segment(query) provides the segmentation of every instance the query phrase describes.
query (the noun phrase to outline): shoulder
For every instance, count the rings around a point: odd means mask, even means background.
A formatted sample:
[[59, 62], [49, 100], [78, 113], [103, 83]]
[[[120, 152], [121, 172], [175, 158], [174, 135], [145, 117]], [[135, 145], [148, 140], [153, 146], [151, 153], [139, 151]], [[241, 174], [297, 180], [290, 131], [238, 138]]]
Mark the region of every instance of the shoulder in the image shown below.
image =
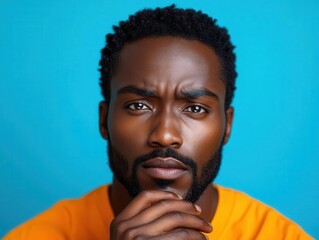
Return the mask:
[[4, 240], [23, 239], [46, 239], [47, 236], [50, 236], [50, 239], [65, 239], [65, 235], [67, 234], [67, 229], [69, 228], [71, 219], [69, 213], [69, 209], [77, 200], [64, 200], [57, 203], [53, 206], [35, 217], [24, 223], [19, 226], [10, 232], [4, 238]]
[[[242, 192], [219, 186], [214, 186], [218, 189], [219, 199], [217, 210], [212, 223], [221, 228], [221, 234], [228, 234], [229, 237], [236, 237], [236, 234], [244, 234], [247, 238], [260, 239], [311, 239], [298, 225], [274, 209]], [[223, 230], [228, 229], [228, 232]], [[229, 235], [230, 232], [234, 235]]]
[[80, 198], [63, 200], [57, 203], [47, 210], [30, 220], [24, 223], [13, 230], [4, 237], [4, 240], [19, 239], [58, 239], [56, 240], [69, 238], [70, 234], [80, 229], [84, 231], [85, 225], [86, 227], [85, 221], [98, 215], [101, 209], [105, 210], [104, 204], [107, 198], [107, 190], [108, 186], [103, 186], [94, 190]]

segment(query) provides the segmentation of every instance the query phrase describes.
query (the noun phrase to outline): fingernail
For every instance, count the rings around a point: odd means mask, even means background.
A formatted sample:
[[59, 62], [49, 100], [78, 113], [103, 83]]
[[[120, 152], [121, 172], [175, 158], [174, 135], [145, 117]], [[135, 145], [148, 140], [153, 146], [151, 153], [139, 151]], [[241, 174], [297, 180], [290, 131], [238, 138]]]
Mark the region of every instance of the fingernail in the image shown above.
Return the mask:
[[182, 200], [183, 198], [181, 195], [177, 194], [177, 197]]
[[195, 207], [198, 212], [202, 212], [201, 211], [200, 205], [199, 207], [197, 204], [194, 204]]
[[209, 240], [208, 236], [206, 235], [205, 234], [206, 239]]

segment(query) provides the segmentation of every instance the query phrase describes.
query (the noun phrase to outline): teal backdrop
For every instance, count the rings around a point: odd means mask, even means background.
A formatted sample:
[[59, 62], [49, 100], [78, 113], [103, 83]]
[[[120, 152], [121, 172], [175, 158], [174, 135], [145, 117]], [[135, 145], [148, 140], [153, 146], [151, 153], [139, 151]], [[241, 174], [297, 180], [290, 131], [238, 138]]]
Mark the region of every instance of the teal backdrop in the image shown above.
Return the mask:
[[39, 213], [61, 199], [78, 197], [95, 188], [111, 181], [112, 176], [107, 164], [106, 145], [98, 133], [98, 103], [102, 99], [98, 83], [98, 63], [105, 36], [119, 20], [126, 19], [129, 14], [146, 7], [165, 6], [174, 3], [179, 7], [189, 7], [203, 11], [218, 19], [219, 24], [228, 28], [236, 47], [238, 76], [236, 96], [233, 104], [236, 110], [233, 131], [230, 141], [225, 148], [222, 168], [216, 182], [225, 186], [238, 189], [272, 206], [301, 225], [312, 236], [319, 238], [319, 204], [319, 106], [319, 70], [319, 1], [313, 0], [243, 0], [160, 1], [138, 0], [103, 1], [65, 0], [1, 0], [0, 5], [0, 149], [0, 237], [14, 227]]

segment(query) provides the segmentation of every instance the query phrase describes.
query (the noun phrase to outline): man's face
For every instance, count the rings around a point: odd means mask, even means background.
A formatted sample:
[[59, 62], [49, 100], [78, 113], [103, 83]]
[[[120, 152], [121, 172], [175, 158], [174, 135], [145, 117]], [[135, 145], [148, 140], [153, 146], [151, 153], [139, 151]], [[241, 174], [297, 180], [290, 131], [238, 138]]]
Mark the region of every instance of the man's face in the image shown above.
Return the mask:
[[110, 164], [116, 180], [125, 186], [129, 193], [134, 196], [141, 190], [162, 189], [172, 191], [183, 196], [188, 200], [195, 202], [218, 172], [221, 158], [222, 146], [228, 139], [231, 127], [233, 108], [224, 109], [225, 99], [225, 86], [221, 78], [219, 59], [210, 48], [200, 42], [169, 37], [145, 38], [127, 45], [121, 50], [117, 70], [111, 81], [111, 98], [110, 103], [101, 103], [100, 110], [101, 133], [109, 142], [108, 147]]

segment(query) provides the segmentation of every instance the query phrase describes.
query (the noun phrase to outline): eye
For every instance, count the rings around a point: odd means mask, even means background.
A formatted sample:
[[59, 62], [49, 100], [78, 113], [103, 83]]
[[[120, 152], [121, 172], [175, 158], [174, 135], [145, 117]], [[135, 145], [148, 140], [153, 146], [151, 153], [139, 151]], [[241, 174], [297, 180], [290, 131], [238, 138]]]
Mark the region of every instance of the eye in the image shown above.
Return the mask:
[[198, 114], [207, 113], [208, 111], [206, 109], [199, 105], [194, 105], [190, 106], [184, 109], [185, 112], [188, 112]]
[[133, 102], [135, 103], [131, 103], [125, 106], [125, 108], [129, 109], [130, 110], [136, 111], [141, 110], [150, 110], [151, 108], [147, 105], [143, 103], [139, 102]]

